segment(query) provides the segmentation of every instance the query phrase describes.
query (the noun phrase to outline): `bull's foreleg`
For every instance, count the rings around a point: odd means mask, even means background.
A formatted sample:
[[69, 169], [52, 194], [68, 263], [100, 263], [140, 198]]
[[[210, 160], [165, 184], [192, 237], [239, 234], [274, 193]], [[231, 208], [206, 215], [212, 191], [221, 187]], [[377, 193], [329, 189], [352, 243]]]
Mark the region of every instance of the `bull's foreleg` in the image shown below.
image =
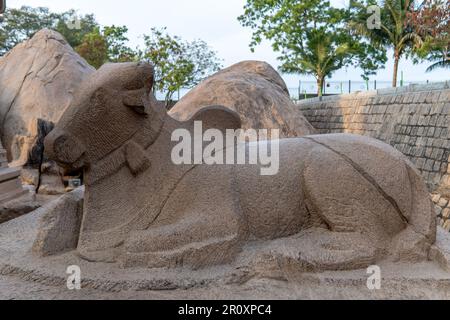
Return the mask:
[[[240, 250], [246, 234], [246, 224], [240, 212], [237, 196], [232, 188], [230, 178], [213, 172], [206, 172], [207, 177], [198, 176], [193, 173], [183, 180], [178, 186], [162, 210], [159, 219], [152, 224], [148, 230], [133, 232], [125, 243], [124, 266], [167, 267], [184, 266], [196, 268], [231, 262]], [[203, 175], [208, 168], [200, 172]]]

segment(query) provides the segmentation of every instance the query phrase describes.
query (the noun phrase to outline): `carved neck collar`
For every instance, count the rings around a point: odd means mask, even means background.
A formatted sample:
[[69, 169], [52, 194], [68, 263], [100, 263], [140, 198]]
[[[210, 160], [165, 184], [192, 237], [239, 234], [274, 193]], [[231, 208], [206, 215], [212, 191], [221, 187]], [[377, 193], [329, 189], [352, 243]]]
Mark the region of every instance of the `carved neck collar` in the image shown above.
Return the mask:
[[[151, 120], [146, 122], [143, 127], [138, 130], [132, 137], [117, 149], [98, 161], [94, 164], [92, 164], [86, 176], [86, 185], [94, 185], [108, 176], [116, 172], [126, 165], [128, 166], [134, 175], [140, 174], [150, 167], [150, 161], [144, 152], [151, 147], [157, 140], [160, 136], [164, 127], [166, 121], [167, 115], [165, 112], [158, 112], [152, 109], [152, 110], [148, 116]], [[141, 159], [136, 159], [138, 155]]]

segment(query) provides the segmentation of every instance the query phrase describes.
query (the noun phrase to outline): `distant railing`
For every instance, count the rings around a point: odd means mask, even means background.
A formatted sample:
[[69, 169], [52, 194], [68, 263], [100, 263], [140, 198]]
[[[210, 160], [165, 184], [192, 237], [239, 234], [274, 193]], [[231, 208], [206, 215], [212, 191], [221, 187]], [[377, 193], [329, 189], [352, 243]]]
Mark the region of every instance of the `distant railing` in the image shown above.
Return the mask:
[[[392, 87], [392, 81], [358, 81], [348, 80], [346, 81], [326, 81], [324, 86], [323, 95], [336, 95], [361, 91], [367, 91], [388, 88]], [[314, 81], [300, 81], [298, 88], [290, 87], [289, 89], [290, 95], [293, 100], [301, 100], [313, 97], [317, 97], [317, 83]], [[430, 83], [427, 81], [416, 81], [410, 82], [404, 81], [400, 81], [398, 86], [407, 86], [411, 84], [423, 84]]]
[[[323, 96], [336, 95], [361, 91], [367, 91], [388, 88], [392, 87], [392, 81], [357, 81], [349, 80], [345, 81], [325, 81]], [[317, 83], [314, 81], [300, 81], [298, 87], [290, 87], [288, 88], [290, 95], [293, 100], [303, 100], [306, 98], [310, 98], [317, 97]], [[192, 89], [183, 88], [181, 89], [173, 95], [173, 100], [178, 101]], [[427, 81], [399, 81], [398, 87], [407, 86], [411, 84], [423, 84], [430, 83]], [[164, 100], [165, 96], [164, 93], [156, 92], [156, 97], [160, 100]]]

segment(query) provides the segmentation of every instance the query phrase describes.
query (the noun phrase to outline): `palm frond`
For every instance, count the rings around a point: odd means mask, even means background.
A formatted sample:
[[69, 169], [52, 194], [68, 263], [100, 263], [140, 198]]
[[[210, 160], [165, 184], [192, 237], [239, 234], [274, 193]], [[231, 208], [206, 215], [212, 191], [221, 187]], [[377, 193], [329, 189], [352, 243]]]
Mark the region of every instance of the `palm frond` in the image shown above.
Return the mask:
[[430, 72], [434, 71], [438, 69], [445, 68], [450, 68], [450, 60], [443, 60], [438, 62], [437, 62], [432, 65], [429, 67], [428, 67], [426, 71], [427, 73]]

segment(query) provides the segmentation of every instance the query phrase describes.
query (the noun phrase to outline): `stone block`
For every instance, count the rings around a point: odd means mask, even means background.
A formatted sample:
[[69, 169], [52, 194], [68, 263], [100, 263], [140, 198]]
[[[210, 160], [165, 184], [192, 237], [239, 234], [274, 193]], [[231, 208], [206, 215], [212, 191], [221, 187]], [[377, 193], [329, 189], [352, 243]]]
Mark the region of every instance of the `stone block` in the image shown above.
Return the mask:
[[442, 217], [446, 219], [449, 219], [450, 217], [450, 208], [444, 208], [442, 211]]
[[432, 194], [432, 201], [437, 204], [439, 201], [441, 197], [441, 195], [439, 194]]
[[73, 250], [77, 248], [81, 225], [83, 211], [84, 191], [84, 186], [78, 189], [61, 197], [50, 205], [49, 205], [45, 214], [41, 220], [38, 235], [33, 245], [33, 253], [39, 256], [51, 256]]
[[434, 164], [434, 160], [430, 159], [428, 159], [425, 164], [424, 170], [430, 172], [434, 171], [433, 170]]
[[443, 227], [446, 231], [450, 231], [450, 220], [446, 220], [443, 225]]
[[446, 198], [441, 198], [438, 203], [438, 206], [442, 208], [448, 207], [446, 206], [449, 204], [449, 200], [445, 199]]

